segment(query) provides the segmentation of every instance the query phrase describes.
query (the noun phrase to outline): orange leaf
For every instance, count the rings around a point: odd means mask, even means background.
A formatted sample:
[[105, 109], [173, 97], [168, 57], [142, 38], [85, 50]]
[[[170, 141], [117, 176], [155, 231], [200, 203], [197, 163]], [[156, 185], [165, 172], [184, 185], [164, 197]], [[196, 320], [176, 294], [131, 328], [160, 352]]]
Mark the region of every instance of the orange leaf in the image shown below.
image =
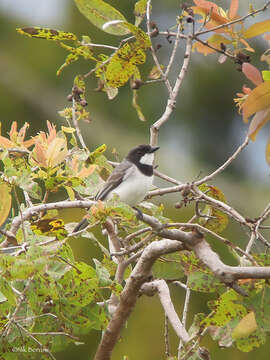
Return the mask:
[[242, 38], [240, 38], [240, 42], [244, 44], [246, 46], [245, 50], [249, 51], [254, 53], [255, 51], [248, 43], [247, 41]]
[[269, 165], [270, 165], [270, 140], [269, 140], [266, 147], [265, 154], [266, 160]]
[[200, 53], [204, 54], [205, 56], [212, 53], [215, 53], [215, 50], [212, 49], [207, 46], [202, 44], [203, 43], [197, 42], [196, 42], [193, 44], [192, 51], [196, 51], [195, 50], [199, 52]]
[[247, 121], [250, 116], [259, 111], [264, 110], [268, 108], [270, 103], [270, 81], [266, 81], [261, 84], [254, 89], [249, 95], [244, 103], [242, 108], [243, 110], [243, 117], [244, 121]]
[[208, 10], [208, 12], [211, 11], [218, 12], [219, 10], [219, 6], [214, 3], [209, 1], [203, 0], [193, 0], [195, 4], [199, 7], [200, 7], [204, 8]]
[[249, 127], [248, 131], [248, 135], [251, 140], [255, 141], [257, 135], [259, 131], [270, 119], [270, 108], [266, 109], [268, 110], [264, 110], [257, 112], [251, 121]]
[[229, 12], [229, 17], [230, 19], [234, 19], [237, 15], [237, 13], [239, 5], [239, 0], [231, 0], [231, 2]]
[[245, 38], [249, 38], [257, 36], [270, 31], [270, 20], [264, 20], [266, 21], [259, 22], [252, 25], [246, 30], [244, 31], [243, 35]]
[[[200, 15], [204, 18], [206, 18], [210, 13], [211, 17], [210, 19], [205, 25], [205, 27], [210, 30], [211, 29], [214, 27], [226, 24], [229, 20], [215, 12], [211, 12], [208, 8], [202, 7], [192, 7], [193, 12], [196, 14]], [[229, 31], [227, 27], [219, 29], [213, 31], [221, 33], [227, 32]], [[201, 22], [203, 21], [202, 19]]]
[[242, 66], [242, 71], [249, 80], [253, 82], [254, 85], [259, 85], [263, 82], [261, 72], [254, 66], [249, 63], [244, 62]]

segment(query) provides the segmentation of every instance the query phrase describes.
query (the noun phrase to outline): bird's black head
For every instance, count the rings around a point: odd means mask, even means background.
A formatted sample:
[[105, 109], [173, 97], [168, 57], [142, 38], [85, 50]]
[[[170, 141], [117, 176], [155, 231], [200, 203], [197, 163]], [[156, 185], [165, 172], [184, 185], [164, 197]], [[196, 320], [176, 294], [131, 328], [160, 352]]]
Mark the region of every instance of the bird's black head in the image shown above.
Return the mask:
[[136, 164], [151, 165], [152, 165], [154, 158], [154, 154], [152, 154], [160, 148], [157, 146], [151, 146], [149, 145], [143, 144], [131, 149], [126, 158], [130, 161]]

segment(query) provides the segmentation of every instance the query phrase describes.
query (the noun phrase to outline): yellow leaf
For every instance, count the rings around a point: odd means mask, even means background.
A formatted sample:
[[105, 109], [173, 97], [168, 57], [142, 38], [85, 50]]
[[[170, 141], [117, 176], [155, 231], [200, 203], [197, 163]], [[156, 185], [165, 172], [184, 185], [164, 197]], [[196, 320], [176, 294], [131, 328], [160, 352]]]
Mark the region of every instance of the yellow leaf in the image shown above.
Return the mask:
[[257, 135], [259, 131], [270, 119], [270, 108], [266, 109], [268, 110], [264, 110], [257, 112], [251, 121], [249, 126], [248, 135], [251, 140], [255, 141]]
[[140, 120], [142, 121], [146, 121], [146, 120], [139, 104], [138, 103], [138, 95], [137, 90], [133, 90], [132, 106], [134, 107]]
[[246, 30], [242, 33], [245, 38], [249, 38], [257, 36], [265, 33], [270, 31], [270, 20], [264, 20], [266, 21], [259, 22], [252, 25]]
[[77, 38], [75, 34], [69, 32], [65, 32], [53, 29], [36, 27], [26, 27], [24, 28], [16, 28], [17, 32], [23, 35], [26, 35], [30, 37], [40, 38], [42, 39], [58, 41], [61, 40], [77, 40]]
[[254, 312], [250, 312], [242, 318], [238, 324], [234, 329], [232, 333], [232, 338], [235, 339], [241, 338], [243, 337], [247, 337], [257, 329], [257, 325], [255, 317]]
[[10, 211], [12, 198], [11, 200], [10, 190], [9, 186], [3, 183], [4, 184], [0, 184], [0, 195], [1, 199], [0, 206], [0, 226], [4, 223], [8, 216]]
[[74, 128], [70, 127], [61, 126], [61, 130], [66, 133], [74, 133], [76, 130]]
[[247, 122], [249, 117], [255, 113], [259, 111], [264, 110], [268, 108], [270, 104], [270, 81], [266, 81], [261, 84], [254, 89], [248, 96], [242, 107], [243, 111], [243, 119]]
[[270, 140], [269, 140], [266, 147], [265, 154], [266, 160], [269, 165], [270, 165]]

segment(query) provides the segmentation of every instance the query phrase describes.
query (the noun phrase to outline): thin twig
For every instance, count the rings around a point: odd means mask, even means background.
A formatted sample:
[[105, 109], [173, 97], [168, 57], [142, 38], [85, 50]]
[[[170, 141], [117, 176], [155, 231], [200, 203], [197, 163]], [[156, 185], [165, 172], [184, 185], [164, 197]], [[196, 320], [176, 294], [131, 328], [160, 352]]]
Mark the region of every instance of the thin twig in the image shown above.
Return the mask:
[[181, 24], [178, 24], [176, 37], [174, 45], [169, 61], [165, 74], [166, 78], [167, 77], [170, 71], [174, 61], [176, 53], [179, 43], [180, 38]]
[[87, 147], [82, 136], [78, 123], [77, 117], [76, 114], [76, 101], [73, 96], [72, 103], [72, 119], [74, 127], [75, 127], [76, 133], [81, 145], [84, 149], [87, 149]]
[[218, 168], [215, 171], [201, 179], [195, 182], [194, 185], [198, 186], [210, 180], [221, 172], [225, 170], [236, 158], [248, 144], [249, 142], [249, 137], [247, 136], [244, 141], [237, 149], [227, 160], [227, 161]]
[[171, 95], [170, 95], [164, 112], [162, 116], [151, 126], [150, 135], [150, 145], [157, 145], [158, 141], [158, 133], [161, 126], [166, 122], [167, 122], [174, 109], [175, 109], [176, 101], [179, 91], [187, 70], [189, 64], [192, 47], [192, 24], [187, 25], [191, 25], [190, 34], [187, 39], [185, 52], [184, 59], [181, 69], [178, 75], [174, 86]]
[[[153, 59], [162, 78], [168, 90], [170, 98], [172, 95], [172, 89], [169, 81], [163, 71], [159, 62], [158, 58], [157, 58], [155, 50], [151, 42], [151, 46], [150, 48]], [[150, 38], [151, 38], [151, 27], [150, 22], [151, 24], [150, 18], [151, 0], [148, 0], [147, 3], [146, 11], [147, 27], [147, 33]]]
[[[186, 287], [186, 292], [184, 306], [182, 319], [182, 323], [184, 327], [185, 329], [186, 327], [187, 316], [189, 305], [191, 292], [187, 285]], [[178, 360], [181, 360], [181, 351], [183, 343], [182, 340], [180, 340], [178, 348]]]
[[221, 25], [205, 30], [198, 32], [194, 35], [196, 36], [204, 34], [221, 29], [237, 23], [241, 22], [254, 15], [264, 11], [269, 7], [270, 3], [270, 1], [267, 1], [262, 8], [252, 11], [246, 15], [231, 21]]

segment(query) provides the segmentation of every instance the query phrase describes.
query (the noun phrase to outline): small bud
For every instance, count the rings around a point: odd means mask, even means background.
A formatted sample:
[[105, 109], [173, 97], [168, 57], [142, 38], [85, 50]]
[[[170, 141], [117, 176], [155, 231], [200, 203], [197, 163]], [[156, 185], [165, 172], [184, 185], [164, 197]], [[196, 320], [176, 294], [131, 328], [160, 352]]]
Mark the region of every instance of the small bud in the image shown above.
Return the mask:
[[67, 96], [67, 100], [71, 102], [73, 100], [73, 96], [74, 95], [70, 94]]
[[156, 29], [157, 27], [157, 25], [153, 20], [150, 24], [151, 29]]
[[221, 50], [226, 51], [226, 45], [222, 42], [221, 41], [220, 46]]
[[159, 35], [159, 31], [156, 27], [151, 33], [150, 35], [151, 37], [155, 37]]
[[157, 44], [156, 49], [157, 50], [158, 50], [163, 46], [161, 44]]
[[84, 91], [80, 88], [78, 86], [77, 90], [77, 94], [80, 95], [84, 93]]
[[132, 83], [131, 85], [131, 89], [138, 89], [143, 85], [143, 81], [139, 79], [135, 79]]
[[80, 105], [84, 107], [86, 107], [88, 104], [86, 100], [85, 99], [81, 99], [80, 101]]
[[180, 209], [182, 207], [182, 203], [181, 202], [177, 202], [175, 205], [176, 210], [177, 209]]

